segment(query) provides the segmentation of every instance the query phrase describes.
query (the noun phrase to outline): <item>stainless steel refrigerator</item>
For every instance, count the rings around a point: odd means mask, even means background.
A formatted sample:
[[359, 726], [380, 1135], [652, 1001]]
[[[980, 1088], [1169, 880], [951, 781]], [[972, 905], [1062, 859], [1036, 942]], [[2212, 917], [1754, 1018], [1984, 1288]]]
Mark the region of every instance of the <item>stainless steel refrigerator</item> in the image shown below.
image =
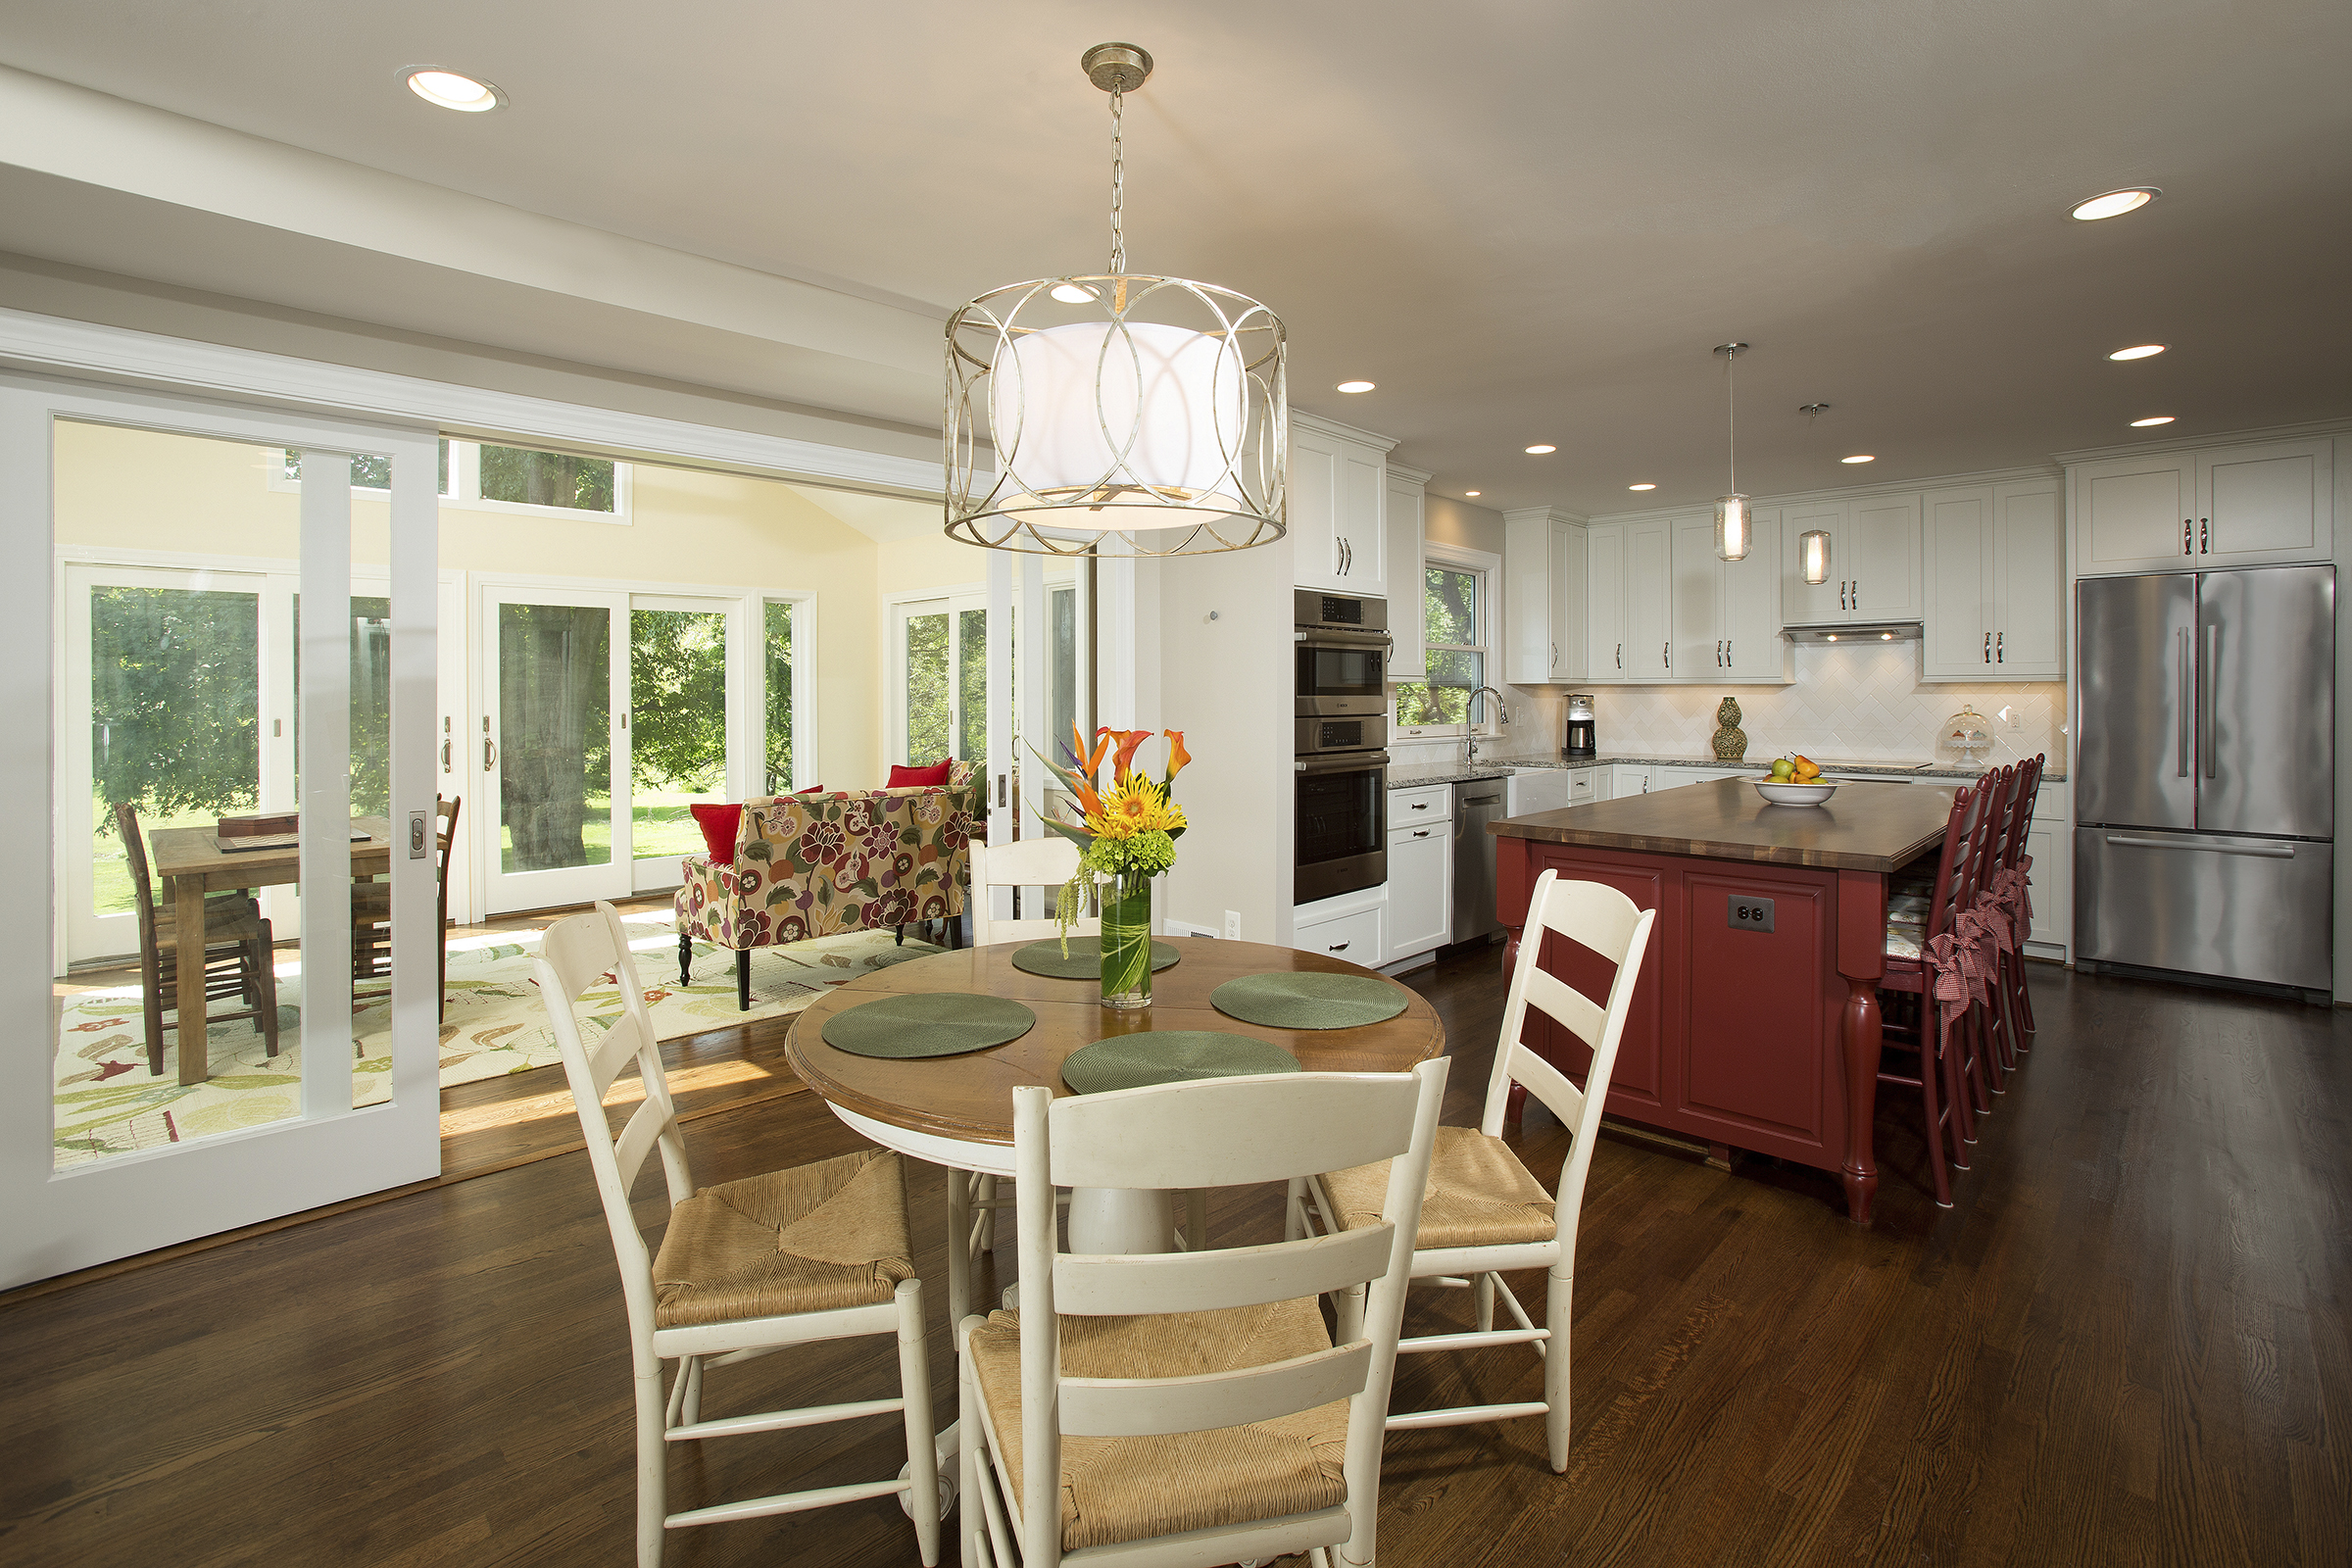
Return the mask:
[[2334, 696], [2333, 567], [2280, 567], [2080, 580], [2077, 600], [2080, 710], [2074, 760], [2077, 959], [2327, 992], [2331, 989]]

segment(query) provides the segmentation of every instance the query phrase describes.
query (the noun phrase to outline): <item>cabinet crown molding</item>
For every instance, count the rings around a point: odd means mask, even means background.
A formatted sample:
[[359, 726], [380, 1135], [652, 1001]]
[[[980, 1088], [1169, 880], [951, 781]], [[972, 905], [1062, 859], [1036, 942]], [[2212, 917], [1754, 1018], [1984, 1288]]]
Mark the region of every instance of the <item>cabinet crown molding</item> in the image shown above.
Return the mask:
[[[1751, 504], [1758, 509], [1901, 495], [1950, 488], [2020, 482], [2059, 482], [2064, 475], [2055, 462], [2049, 465], [1874, 482], [1868, 484], [1755, 496]], [[1712, 511], [1713, 497], [1701, 502], [1596, 515], [1589, 520], [1592, 524], [1644, 521], [1688, 516]]]
[[1392, 461], [1387, 466], [1388, 476], [1393, 480], [1402, 480], [1409, 484], [1425, 487], [1434, 476], [1434, 472], [1409, 467]]
[[1289, 408], [1289, 418], [1294, 424], [1333, 437], [1373, 447], [1385, 454], [1397, 446], [1397, 440], [1311, 413], [1294, 405]]
[[1592, 519], [1557, 507], [1546, 506], [1506, 510], [1501, 514], [1506, 525], [1529, 520], [1557, 521], [1581, 527], [1585, 526]]
[[2270, 441], [2352, 434], [2352, 421], [2333, 419], [2187, 436], [2174, 436], [2159, 440], [2144, 440], [2104, 447], [2076, 450], [2053, 455], [2061, 466], [2123, 457], [2155, 456]]

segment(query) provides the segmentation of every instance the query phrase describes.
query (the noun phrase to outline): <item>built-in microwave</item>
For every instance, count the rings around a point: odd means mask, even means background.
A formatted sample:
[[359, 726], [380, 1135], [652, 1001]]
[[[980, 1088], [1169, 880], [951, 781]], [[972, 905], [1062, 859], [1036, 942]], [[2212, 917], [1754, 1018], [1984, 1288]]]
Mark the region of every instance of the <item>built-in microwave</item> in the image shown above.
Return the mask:
[[1386, 883], [1386, 818], [1388, 755], [1384, 752], [1345, 752], [1322, 756], [1300, 756], [1296, 762], [1294, 904], [1307, 904]]
[[[1295, 595], [1296, 642], [1296, 713], [1300, 717], [1385, 714], [1387, 708], [1387, 678], [1393, 639], [1387, 629], [1386, 601], [1299, 590]], [[1385, 735], [1373, 745], [1385, 744]]]
[[1304, 758], [1348, 752], [1379, 751], [1385, 749], [1388, 739], [1388, 720], [1384, 713], [1368, 715], [1316, 715], [1296, 717], [1295, 756]]

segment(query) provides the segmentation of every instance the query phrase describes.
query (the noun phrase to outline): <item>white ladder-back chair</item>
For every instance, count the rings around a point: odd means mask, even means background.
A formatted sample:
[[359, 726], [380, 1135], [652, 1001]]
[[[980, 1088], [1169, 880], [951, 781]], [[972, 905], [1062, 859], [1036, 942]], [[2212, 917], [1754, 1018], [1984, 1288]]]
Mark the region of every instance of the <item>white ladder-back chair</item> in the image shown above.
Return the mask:
[[[1389, 1430], [1413, 1429], [1544, 1415], [1551, 1468], [1566, 1468], [1570, 1430], [1570, 1326], [1573, 1272], [1580, 1210], [1613, 1067], [1655, 916], [1605, 884], [1561, 879], [1546, 869], [1534, 888], [1508, 995], [1481, 1124], [1474, 1128], [1440, 1127], [1410, 1275], [1475, 1291], [1476, 1332], [1402, 1339], [1400, 1354], [1528, 1344], [1543, 1361], [1543, 1400], [1392, 1413]], [[1574, 1135], [1555, 1191], [1547, 1195], [1499, 1136], [1514, 1081], [1544, 1102]], [[1376, 1222], [1387, 1173], [1377, 1164], [1321, 1176], [1310, 1185], [1323, 1231], [1345, 1234]], [[1617, 965], [1604, 1007], [1538, 966], [1546, 931], [1577, 943]], [[1592, 1055], [1583, 1090], [1519, 1041], [1530, 1004], [1585, 1042]], [[1501, 1271], [1537, 1268], [1548, 1271], [1544, 1325], [1539, 1328], [1500, 1276]], [[1518, 1327], [1494, 1330], [1494, 1303], [1498, 1290]], [[1347, 1334], [1361, 1306], [1352, 1298], [1339, 1302], [1341, 1333]], [[1294, 1189], [1293, 1231], [1313, 1230]]]
[[[1441, 1057], [1404, 1074], [1288, 1074], [1203, 1080], [1056, 1100], [1042, 1086], [1013, 1090], [1021, 1307], [958, 1324], [963, 1562], [967, 1568], [1054, 1568], [1062, 1561], [1200, 1568], [1310, 1551], [1318, 1568], [1372, 1562], [1384, 1420], [1415, 1226], [1447, 1066]], [[1393, 1161], [1394, 1178], [1376, 1223], [1337, 1236], [1160, 1254], [1074, 1255], [1055, 1250], [1054, 1185], [1177, 1189], [1280, 1181], [1340, 1162]], [[1360, 1331], [1335, 1347], [1324, 1326], [1318, 1297], [1371, 1282]]]
[[[694, 1184], [647, 1004], [620, 919], [602, 900], [593, 911], [562, 920], [548, 931], [533, 968], [572, 1091], [619, 1264], [633, 1350], [638, 1474], [637, 1557], [642, 1568], [661, 1563], [665, 1530], [765, 1516], [895, 1494], [914, 1519], [921, 1562], [937, 1564], [943, 1495], [953, 1497], [936, 1455], [920, 1282], [913, 1274], [900, 1155], [875, 1150], [700, 1190]], [[775, 1431], [884, 1414], [903, 1417], [910, 1465], [902, 1478], [768, 1495], [674, 1513], [665, 1512], [669, 1444]], [[897, 1337], [901, 1396], [702, 1421], [700, 1408], [704, 1372], [801, 1344], [868, 1335]], [[628, 1195], [648, 1153], [659, 1148], [671, 1208], [658, 1255], [649, 1256]], [[572, 1004], [608, 973], [618, 980], [623, 1012], [593, 1045], [583, 1040]], [[639, 1065], [645, 1096], [616, 1138], [611, 1133], [604, 1097], [632, 1056]], [[665, 1399], [662, 1362], [679, 1363]]]
[[[1074, 841], [1051, 833], [993, 846], [974, 841], [970, 847], [970, 869], [975, 946], [1056, 937], [1060, 933], [1053, 914], [1054, 894], [1078, 869], [1080, 851]], [[999, 888], [1042, 890], [1041, 917], [994, 919], [990, 890]], [[1072, 926], [1072, 934], [1097, 935], [1101, 926], [1098, 916], [1083, 916]]]

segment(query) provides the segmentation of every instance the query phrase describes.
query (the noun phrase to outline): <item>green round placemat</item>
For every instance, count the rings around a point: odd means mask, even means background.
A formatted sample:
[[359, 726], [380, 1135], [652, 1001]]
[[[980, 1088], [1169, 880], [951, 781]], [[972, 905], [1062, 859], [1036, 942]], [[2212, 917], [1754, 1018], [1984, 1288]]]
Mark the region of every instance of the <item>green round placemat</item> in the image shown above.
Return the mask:
[[821, 1033], [826, 1044], [846, 1053], [871, 1057], [909, 1058], [954, 1055], [998, 1046], [1019, 1038], [1035, 1025], [1035, 1013], [1015, 1001], [976, 994], [950, 992], [887, 997], [837, 1012], [825, 1021]]
[[1086, 1095], [1178, 1081], [1302, 1070], [1296, 1057], [1279, 1046], [1251, 1037], [1217, 1031], [1152, 1031], [1103, 1039], [1074, 1052], [1062, 1064], [1062, 1080], [1074, 1093]]
[[1244, 976], [1218, 985], [1209, 997], [1213, 1007], [1226, 1015], [1269, 1027], [1310, 1030], [1348, 1028], [1383, 1021], [1404, 1011], [1410, 996], [1402, 988], [1376, 977], [1294, 970]]
[[[1062, 956], [1060, 939], [1048, 939], [1025, 946], [1014, 953], [1011, 962], [1024, 971], [1050, 977], [1077, 979], [1100, 979], [1101, 970], [1101, 946], [1099, 937], [1074, 935], [1069, 939], [1067, 958]], [[1169, 944], [1154, 940], [1152, 944], [1152, 968], [1154, 973], [1176, 965], [1181, 954]]]

